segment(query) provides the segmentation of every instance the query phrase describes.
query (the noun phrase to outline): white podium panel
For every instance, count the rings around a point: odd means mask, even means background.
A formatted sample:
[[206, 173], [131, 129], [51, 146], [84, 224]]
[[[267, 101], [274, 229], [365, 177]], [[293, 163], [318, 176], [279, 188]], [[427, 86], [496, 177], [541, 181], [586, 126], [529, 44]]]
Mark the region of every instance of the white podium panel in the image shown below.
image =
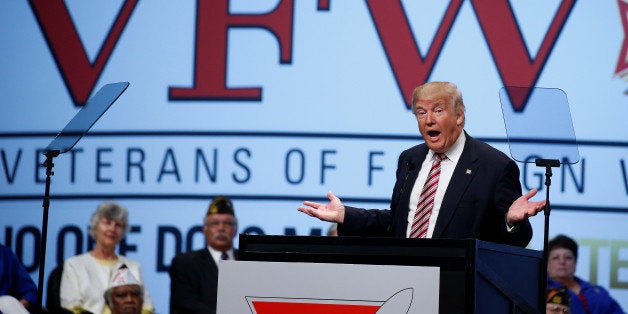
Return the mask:
[[377, 265], [315, 263], [295, 263], [244, 261], [225, 261], [220, 263], [217, 313], [243, 313], [264, 314], [299, 313], [303, 314], [314, 313], [438, 313], [440, 267]]

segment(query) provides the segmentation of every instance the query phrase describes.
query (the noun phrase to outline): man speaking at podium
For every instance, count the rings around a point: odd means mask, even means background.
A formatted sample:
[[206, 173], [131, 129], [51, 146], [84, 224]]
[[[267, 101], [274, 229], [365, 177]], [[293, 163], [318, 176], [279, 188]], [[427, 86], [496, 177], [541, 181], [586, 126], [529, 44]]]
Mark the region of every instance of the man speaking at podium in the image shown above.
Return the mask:
[[523, 195], [519, 179], [519, 170], [515, 162], [502, 152], [464, 133], [465, 109], [461, 93], [455, 84], [448, 82], [430, 82], [415, 88], [412, 97], [412, 110], [418, 122], [419, 130], [425, 142], [403, 151], [399, 156], [390, 210], [364, 209], [346, 206], [330, 191], [327, 195], [329, 202], [325, 204], [306, 201], [297, 210], [322, 220], [338, 223], [338, 235], [411, 237], [416, 238], [444, 238], [459, 239], [474, 238], [485, 241], [525, 247], [532, 237], [532, 229], [528, 219], [543, 209], [545, 201], [529, 201], [537, 192], [536, 188]]

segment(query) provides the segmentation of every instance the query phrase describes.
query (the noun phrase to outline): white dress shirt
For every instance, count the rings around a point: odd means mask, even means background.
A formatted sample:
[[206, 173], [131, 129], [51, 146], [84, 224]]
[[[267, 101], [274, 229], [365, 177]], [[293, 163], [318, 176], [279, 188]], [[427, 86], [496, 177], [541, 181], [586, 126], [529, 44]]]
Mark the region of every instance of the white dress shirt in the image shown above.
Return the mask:
[[[210, 253], [217, 266], [220, 262], [222, 260], [221, 255], [222, 255], [222, 251], [216, 250], [209, 246], [207, 246], [208, 249]], [[229, 257], [228, 259], [230, 260], [234, 260], [234, 254], [233, 249], [231, 249], [227, 251], [226, 252]]]
[[[433, 208], [430, 215], [428, 228], [426, 238], [431, 238], [433, 233], [436, 221], [438, 216], [445, 192], [453, 174], [453, 172], [462, 153], [466, 140], [465, 132], [462, 132], [452, 147], [445, 153], [446, 158], [441, 161], [441, 170], [438, 185], [435, 196]], [[427, 154], [425, 159], [421, 166], [419, 173], [412, 189], [409, 203], [408, 222], [406, 233], [406, 238], [410, 235], [412, 224], [417, 207], [421, 192], [425, 184], [432, 165], [434, 152], [430, 149]]]

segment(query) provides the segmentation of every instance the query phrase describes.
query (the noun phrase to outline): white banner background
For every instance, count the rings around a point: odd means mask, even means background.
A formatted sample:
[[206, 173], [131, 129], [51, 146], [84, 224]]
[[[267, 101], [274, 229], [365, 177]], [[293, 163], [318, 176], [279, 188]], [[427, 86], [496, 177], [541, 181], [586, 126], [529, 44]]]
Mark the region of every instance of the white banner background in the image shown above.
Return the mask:
[[[169, 279], [165, 271], [177, 249], [203, 247], [202, 233], [195, 232], [213, 195], [232, 195], [240, 224], [239, 232], [306, 235], [324, 233], [329, 225], [295, 211], [303, 199], [322, 199], [330, 188], [349, 204], [385, 209], [392, 190], [397, 154], [420, 141], [414, 118], [408, 110], [377, 28], [368, 5], [378, 1], [328, 1], [296, 1], [287, 25], [292, 31], [289, 60], [280, 62], [282, 44], [277, 35], [254, 25], [229, 28], [227, 44], [210, 37], [197, 37], [198, 8], [203, 1], [139, 1], [89, 94], [109, 82], [129, 81], [130, 87], [70, 153], [56, 157], [52, 183], [46, 273], [62, 260], [77, 253], [75, 234], [83, 239], [78, 251], [86, 251], [88, 218], [101, 200], [115, 199], [129, 208], [134, 229], [127, 237], [126, 255], [141, 262], [145, 279], [159, 313], [168, 313]], [[533, 85], [563, 89], [568, 96], [575, 132], [580, 144], [581, 163], [555, 169], [551, 189], [552, 209], [550, 235], [566, 233], [582, 243], [577, 275], [609, 288], [613, 296], [628, 310], [628, 235], [624, 232], [628, 208], [627, 84], [616, 72], [618, 62], [625, 64], [624, 38], [626, 11], [622, 1], [582, 1], [575, 2]], [[34, 4], [24, 1], [7, 1], [0, 3], [0, 75], [2, 82], [3, 112], [0, 116], [0, 241], [19, 252], [36, 282], [38, 278], [36, 240], [40, 232], [45, 173], [41, 151], [79, 110], [72, 97], [69, 82], [60, 69], [63, 60], [77, 61], [62, 54], [54, 54], [40, 24], [46, 15], [35, 15]], [[490, 41], [482, 29], [475, 9], [482, 1], [464, 0], [427, 79], [455, 81], [462, 90], [467, 108], [467, 132], [508, 153], [498, 94], [504, 76], [520, 73], [497, 63], [489, 47]], [[198, 61], [195, 48], [225, 44], [225, 77], [219, 76], [219, 61], [206, 75], [225, 81], [226, 88], [260, 87], [260, 100], [223, 99], [183, 100], [170, 97], [170, 88], [193, 88]], [[67, 1], [64, 1], [89, 60], [94, 63], [124, 1]], [[509, 1], [531, 61], [535, 59], [559, 5], [570, 1]], [[427, 55], [450, 1], [400, 1], [422, 57]], [[289, 1], [227, 1], [231, 14], [262, 14], [286, 5]], [[538, 187], [544, 195], [543, 169], [521, 163], [523, 190]], [[543, 249], [543, 215], [532, 218], [535, 234], [529, 248]]]

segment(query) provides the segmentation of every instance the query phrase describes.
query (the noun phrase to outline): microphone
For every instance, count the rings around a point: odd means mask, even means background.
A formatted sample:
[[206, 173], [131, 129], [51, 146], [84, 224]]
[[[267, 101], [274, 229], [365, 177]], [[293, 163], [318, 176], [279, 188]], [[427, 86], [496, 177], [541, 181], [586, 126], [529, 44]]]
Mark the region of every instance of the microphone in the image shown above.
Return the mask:
[[[394, 199], [394, 201], [391, 205], [391, 209], [395, 208], [398, 204], [402, 195], [404, 194], [405, 188], [406, 187], [409, 175], [415, 170], [416, 166], [412, 161], [406, 161], [405, 166], [406, 164], [406, 173], [398, 193]], [[387, 228], [387, 232], [390, 236], [392, 225], [392, 220], [391, 223]]]
[[414, 171], [414, 170], [416, 166], [413, 162], [409, 161], [407, 162], [406, 163], [407, 171], [406, 178], [407, 180], [407, 177], [408, 173]]
[[405, 166], [406, 164], [406, 172], [398, 194], [393, 205], [396, 206], [402, 194], [403, 195], [404, 194], [408, 179], [409, 175], [415, 170], [416, 166], [412, 161], [406, 161]]
[[404, 193], [405, 187], [409, 176], [411, 172], [413, 172], [416, 166], [412, 161], [407, 161], [406, 164], [406, 172], [405, 177], [400, 190], [400, 195]]

